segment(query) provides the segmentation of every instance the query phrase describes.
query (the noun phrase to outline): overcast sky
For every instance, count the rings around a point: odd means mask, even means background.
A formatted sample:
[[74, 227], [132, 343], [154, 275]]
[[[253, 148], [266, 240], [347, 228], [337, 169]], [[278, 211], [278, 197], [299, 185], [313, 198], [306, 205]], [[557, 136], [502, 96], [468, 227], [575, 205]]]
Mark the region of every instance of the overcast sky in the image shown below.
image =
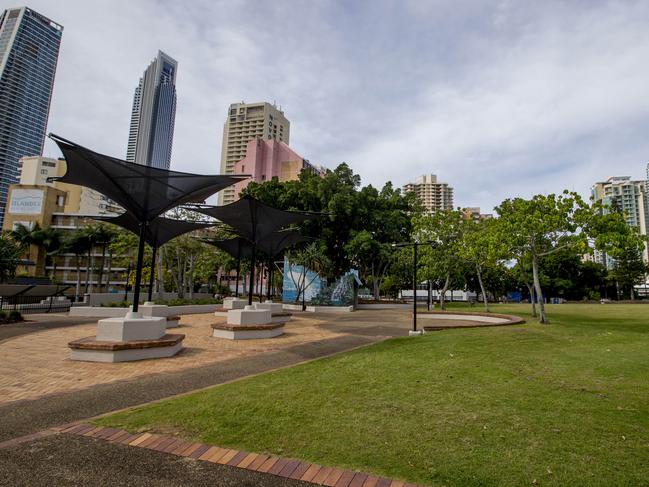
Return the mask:
[[[133, 91], [145, 68], [160, 48], [178, 61], [177, 87], [178, 99], [172, 169], [218, 174], [223, 124], [230, 102], [277, 101], [291, 123], [290, 146], [304, 157], [331, 168], [346, 160], [366, 184], [381, 186], [388, 180], [399, 186], [421, 174], [434, 173], [455, 188], [455, 205], [491, 208], [505, 198], [574, 189], [587, 196], [591, 183], [617, 174], [643, 178], [649, 155], [649, 2], [645, 1], [405, 1], [380, 1], [92, 0], [31, 0], [29, 6], [65, 26], [48, 130], [99, 151], [125, 157]], [[45, 155], [59, 156], [57, 148], [48, 142]]]

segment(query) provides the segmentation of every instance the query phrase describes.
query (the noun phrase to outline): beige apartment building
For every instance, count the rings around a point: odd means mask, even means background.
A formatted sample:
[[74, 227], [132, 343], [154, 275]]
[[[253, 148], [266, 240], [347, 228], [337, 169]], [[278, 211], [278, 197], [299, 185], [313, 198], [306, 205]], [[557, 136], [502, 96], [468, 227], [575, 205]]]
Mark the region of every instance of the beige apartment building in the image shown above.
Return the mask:
[[409, 183], [403, 186], [404, 192], [414, 192], [425, 208], [428, 213], [434, 213], [438, 211], [453, 210], [453, 188], [446, 183], [438, 182], [436, 175], [430, 174], [417, 177], [414, 183]]
[[[275, 140], [289, 144], [290, 124], [279, 107], [266, 102], [254, 103], [246, 103], [242, 102], [230, 105], [223, 132], [221, 162], [221, 174], [233, 174], [235, 170], [235, 164], [246, 156], [247, 145], [249, 141], [258, 138], [265, 140]], [[235, 201], [237, 195], [235, 188], [231, 187], [221, 191], [218, 198], [219, 204], [227, 204]]]
[[123, 212], [120, 207], [100, 193], [92, 189], [75, 185], [53, 181], [49, 182], [48, 178], [60, 177], [64, 175], [66, 171], [65, 159], [55, 159], [38, 156], [20, 158], [21, 166], [19, 170], [19, 182], [17, 186], [46, 186], [62, 191], [63, 205], [62, 212], [68, 214], [99, 215], [108, 215]]
[[[47, 180], [62, 175], [66, 172], [65, 160], [34, 156], [35, 157], [22, 157], [19, 184], [9, 184], [7, 201], [2, 229], [6, 231], [14, 230], [20, 224], [32, 229], [37, 223], [43, 229], [54, 228], [64, 232], [73, 231], [95, 221], [90, 217], [101, 215], [115, 215], [124, 211], [104, 196], [91, 189], [75, 185]], [[76, 255], [60, 253], [56, 258], [56, 270], [52, 262], [47, 266], [44, 248], [33, 245], [28, 249], [27, 264], [19, 267], [18, 274], [33, 276], [42, 276], [48, 273], [56, 272], [56, 281], [66, 284], [76, 283]], [[113, 267], [110, 271], [114, 285], [124, 277], [118, 274], [125, 269]], [[93, 249], [91, 255], [92, 263], [96, 264], [101, 253], [100, 249]], [[83, 261], [82, 279], [85, 280], [85, 255]], [[98, 284], [91, 279], [91, 284]]]

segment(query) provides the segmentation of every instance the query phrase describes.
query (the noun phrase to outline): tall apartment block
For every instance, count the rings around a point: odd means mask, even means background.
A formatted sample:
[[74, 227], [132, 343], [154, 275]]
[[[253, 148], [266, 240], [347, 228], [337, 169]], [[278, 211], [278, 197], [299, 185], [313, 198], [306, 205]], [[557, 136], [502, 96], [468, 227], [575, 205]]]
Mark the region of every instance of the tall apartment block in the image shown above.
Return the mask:
[[[233, 174], [235, 170], [235, 164], [246, 156], [248, 142], [256, 138], [267, 140], [272, 139], [289, 144], [290, 123], [282, 111], [273, 104], [264, 102], [247, 104], [243, 102], [230, 105], [227, 118], [224, 125], [221, 160], [221, 174]], [[219, 204], [227, 204], [233, 202], [238, 195], [235, 188], [229, 187], [219, 193]]]
[[425, 208], [428, 213], [434, 213], [438, 211], [453, 210], [453, 188], [446, 183], [438, 182], [436, 175], [430, 174], [417, 177], [414, 183], [409, 183], [403, 186], [404, 192], [414, 192]]
[[170, 168], [177, 98], [175, 85], [177, 66], [177, 62], [165, 53], [159, 51], [156, 58], [152, 61], [140, 79], [134, 95], [126, 160], [144, 165], [166, 169]]
[[270, 180], [275, 177], [280, 181], [298, 180], [302, 171], [307, 171], [322, 176], [325, 172], [323, 167], [314, 165], [291, 149], [286, 143], [273, 139], [256, 138], [248, 142], [246, 156], [234, 165], [234, 174], [248, 174], [252, 176], [233, 185], [235, 201], [243, 189], [252, 181], [259, 182]]
[[38, 156], [42, 154], [59, 51], [63, 30], [62, 26], [27, 7], [6, 9], [0, 16], [0, 226], [4, 215], [9, 185], [17, 182], [20, 166], [20, 159], [24, 156]]
[[[605, 181], [595, 183], [590, 190], [593, 201], [602, 203], [612, 210], [621, 212], [630, 226], [637, 228], [640, 234], [646, 236], [649, 225], [649, 196], [646, 192], [649, 188], [646, 180], [632, 180], [627, 176], [611, 177]], [[604, 254], [598, 253], [596, 261], [609, 267], [612, 263], [611, 259]], [[645, 261], [649, 260], [646, 245], [643, 254]]]

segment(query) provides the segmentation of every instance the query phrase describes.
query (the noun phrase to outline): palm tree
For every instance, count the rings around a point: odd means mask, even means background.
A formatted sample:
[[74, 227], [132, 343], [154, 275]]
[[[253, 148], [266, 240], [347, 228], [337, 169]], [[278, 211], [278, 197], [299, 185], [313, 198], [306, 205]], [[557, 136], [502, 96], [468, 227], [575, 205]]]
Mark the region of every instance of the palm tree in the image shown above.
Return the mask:
[[39, 237], [41, 230], [40, 226], [37, 222], [31, 227], [26, 226], [22, 223], [18, 223], [15, 228], [15, 229], [10, 232], [10, 235], [13, 239], [20, 247], [23, 251], [29, 249], [30, 245], [39, 245]]
[[87, 252], [89, 241], [82, 229], [77, 229], [67, 237], [64, 244], [65, 252], [69, 252], [74, 254], [76, 259], [76, 288], [75, 293], [77, 302], [79, 300], [80, 292], [80, 257]]
[[[322, 274], [327, 272], [332, 264], [319, 246], [315, 242], [292, 254], [290, 259], [292, 263], [302, 265], [303, 269], [301, 278], [296, 286], [297, 291], [296, 301], [299, 301], [300, 295], [302, 295], [304, 304], [304, 294], [306, 290], [314, 281], [318, 274]], [[307, 268], [317, 274], [307, 285], [306, 281], [306, 274]], [[303, 303], [303, 309], [305, 307]]]
[[12, 239], [8, 239], [4, 233], [0, 238], [0, 282], [5, 282], [10, 277], [14, 277], [20, 258], [22, 252], [20, 246]]
[[[98, 291], [101, 292], [102, 281], [106, 258], [106, 254], [108, 246], [117, 233], [112, 228], [104, 224], [100, 224], [96, 226], [96, 231], [94, 232], [95, 244], [100, 244], [102, 247], [102, 256], [98, 276]], [[106, 292], [108, 292], [108, 282], [106, 285]], [[108, 279], [110, 279], [109, 275]]]
[[93, 248], [97, 241], [97, 233], [98, 225], [92, 224], [84, 227], [80, 230], [87, 241], [87, 245], [86, 252], [87, 250], [86, 272], [85, 287], [84, 292], [86, 295], [89, 291], [90, 281], [90, 276], [92, 272], [94, 265], [94, 257], [92, 256], [92, 252]]
[[45, 275], [48, 275], [47, 267], [48, 265], [48, 259], [51, 259], [53, 263], [52, 279], [56, 279], [56, 256], [64, 249], [62, 233], [59, 230], [50, 228], [40, 230], [37, 236], [38, 242], [45, 250]]

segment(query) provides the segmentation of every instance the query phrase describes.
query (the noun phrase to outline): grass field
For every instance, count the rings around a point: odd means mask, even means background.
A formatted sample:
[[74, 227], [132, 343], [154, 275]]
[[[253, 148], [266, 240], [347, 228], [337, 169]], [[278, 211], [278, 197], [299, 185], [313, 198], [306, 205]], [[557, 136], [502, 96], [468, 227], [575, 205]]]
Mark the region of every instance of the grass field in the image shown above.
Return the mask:
[[[329, 465], [351, 468], [427, 485], [602, 485], [649, 485], [649, 305], [549, 305], [550, 325], [529, 324], [510, 327], [443, 331], [416, 338], [393, 339], [370, 347], [103, 418], [98, 423], [137, 431], [148, 430], [178, 433], [204, 442], [255, 452], [267, 452]], [[494, 306], [494, 311], [529, 317], [528, 306]]]

